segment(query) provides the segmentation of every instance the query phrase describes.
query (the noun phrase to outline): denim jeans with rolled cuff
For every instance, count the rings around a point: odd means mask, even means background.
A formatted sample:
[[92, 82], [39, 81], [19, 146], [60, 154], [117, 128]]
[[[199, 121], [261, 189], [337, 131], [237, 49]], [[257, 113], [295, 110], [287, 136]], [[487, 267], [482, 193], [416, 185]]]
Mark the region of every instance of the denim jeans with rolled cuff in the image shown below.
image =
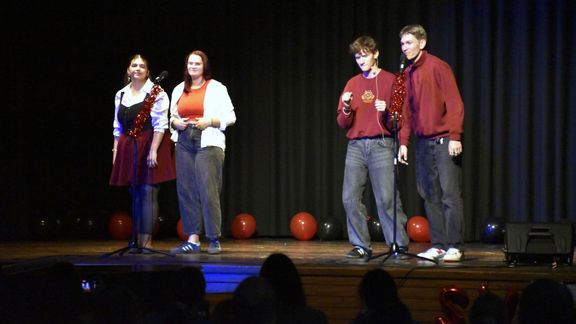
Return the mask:
[[221, 225], [222, 221], [220, 200], [223, 178], [223, 165], [225, 156], [223, 148], [212, 146], [201, 148], [200, 143], [202, 131], [190, 126], [184, 130], [179, 132], [178, 140], [175, 151], [177, 192], [182, 223], [184, 233], [188, 236], [194, 234], [201, 235], [204, 226], [205, 235], [210, 239], [217, 239], [221, 234]]

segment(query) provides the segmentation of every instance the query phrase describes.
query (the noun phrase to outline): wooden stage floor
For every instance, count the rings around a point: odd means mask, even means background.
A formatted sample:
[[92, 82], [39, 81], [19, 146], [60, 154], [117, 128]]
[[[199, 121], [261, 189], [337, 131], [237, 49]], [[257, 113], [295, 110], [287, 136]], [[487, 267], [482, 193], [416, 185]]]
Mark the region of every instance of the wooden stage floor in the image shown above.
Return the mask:
[[[533, 279], [543, 277], [556, 279], [567, 283], [571, 288], [576, 286], [576, 268], [567, 264], [554, 265], [545, 263], [511, 266], [507, 263], [501, 245], [466, 244], [464, 261], [457, 263], [434, 263], [411, 257], [404, 260], [389, 258], [383, 263], [383, 257], [368, 261], [346, 259], [345, 254], [352, 248], [347, 241], [298, 241], [292, 238], [260, 238], [245, 240], [222, 240], [223, 253], [219, 255], [209, 255], [204, 253], [171, 257], [159, 254], [114, 254], [108, 257], [103, 255], [123, 248], [128, 242], [108, 240], [74, 240], [11, 242], [0, 242], [0, 264], [4, 273], [10, 275], [36, 271], [58, 261], [68, 261], [75, 265], [83, 277], [88, 279], [103, 278], [114, 273], [155, 272], [173, 271], [185, 266], [201, 267], [206, 279], [208, 299], [212, 305], [223, 299], [228, 298], [240, 281], [249, 276], [258, 275], [260, 266], [268, 255], [279, 252], [287, 255], [295, 262], [301, 275], [309, 305], [325, 311], [331, 323], [348, 323], [360, 309], [360, 302], [357, 296], [357, 287], [363, 275], [367, 270], [380, 267], [390, 272], [398, 284], [400, 296], [410, 309], [415, 319], [422, 323], [433, 323], [435, 316], [442, 314], [438, 300], [438, 295], [442, 288], [452, 285], [466, 291], [472, 302], [478, 294], [478, 288], [482, 285], [487, 285], [489, 290], [503, 297], [511, 289], [521, 290]], [[180, 243], [175, 239], [156, 240], [154, 249], [169, 250]], [[429, 244], [411, 243], [409, 252], [415, 254], [428, 248]], [[375, 254], [387, 252], [389, 247], [378, 241], [373, 247]]]

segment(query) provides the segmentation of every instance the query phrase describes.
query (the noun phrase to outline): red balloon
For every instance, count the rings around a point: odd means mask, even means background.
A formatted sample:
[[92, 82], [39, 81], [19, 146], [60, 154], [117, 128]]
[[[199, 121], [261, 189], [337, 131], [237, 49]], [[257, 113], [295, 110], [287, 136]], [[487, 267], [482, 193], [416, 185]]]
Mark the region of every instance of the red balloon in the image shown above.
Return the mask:
[[441, 308], [443, 312], [447, 317], [450, 323], [458, 324], [462, 324], [466, 322], [466, 309], [469, 303], [469, 299], [465, 291], [452, 285], [443, 288], [440, 293], [439, 300]]
[[429, 223], [426, 217], [420, 216], [413, 216], [408, 220], [407, 227], [407, 232], [410, 239], [416, 242], [429, 242], [430, 240], [429, 227]]
[[481, 295], [485, 294], [489, 292], [488, 285], [488, 283], [486, 282], [481, 282], [478, 293]]
[[290, 225], [290, 229], [292, 234], [296, 239], [305, 241], [313, 238], [317, 231], [317, 224], [315, 219], [310, 213], [304, 212], [299, 212], [294, 215], [291, 220]]
[[451, 324], [449, 320], [445, 317], [441, 315], [436, 317], [434, 323], [437, 324]]
[[130, 216], [127, 212], [114, 212], [110, 217], [108, 223], [108, 230], [109, 234], [113, 239], [118, 240], [126, 240], [130, 238], [132, 230], [132, 220]]
[[231, 224], [231, 228], [232, 236], [236, 239], [247, 239], [251, 237], [255, 233], [256, 229], [256, 223], [255, 219], [251, 214], [245, 213], [240, 213], [234, 217]]
[[188, 236], [184, 233], [182, 222], [182, 218], [181, 217], [178, 221], [177, 226], [177, 232], [179, 237], [182, 241], [186, 241], [188, 240]]

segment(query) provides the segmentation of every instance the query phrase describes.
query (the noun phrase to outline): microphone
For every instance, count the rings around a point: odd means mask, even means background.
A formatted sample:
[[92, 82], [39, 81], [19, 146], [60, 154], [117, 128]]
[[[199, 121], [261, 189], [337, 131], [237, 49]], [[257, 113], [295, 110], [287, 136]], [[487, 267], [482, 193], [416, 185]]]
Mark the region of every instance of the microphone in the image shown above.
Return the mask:
[[351, 94], [350, 96], [347, 101], [346, 99], [344, 102], [344, 103], [349, 106], [350, 106], [353, 96]]
[[346, 99], [344, 102], [349, 106], [350, 105], [352, 100], [352, 96], [350, 96], [347, 101]]
[[406, 59], [407, 59], [405, 54], [403, 52], [400, 57], [400, 72], [403, 72], [406, 66]]
[[164, 70], [161, 74], [156, 77], [153, 81], [154, 84], [158, 84], [164, 79], [168, 76], [168, 72]]

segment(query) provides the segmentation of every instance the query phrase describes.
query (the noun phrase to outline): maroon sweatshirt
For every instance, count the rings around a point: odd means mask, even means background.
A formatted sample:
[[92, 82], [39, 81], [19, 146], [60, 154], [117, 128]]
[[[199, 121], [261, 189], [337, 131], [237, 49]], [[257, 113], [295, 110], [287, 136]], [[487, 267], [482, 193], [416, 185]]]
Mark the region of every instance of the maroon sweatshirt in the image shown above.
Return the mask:
[[366, 78], [361, 74], [356, 75], [348, 81], [342, 93], [347, 92], [353, 92], [353, 97], [351, 103], [351, 113], [347, 116], [343, 111], [342, 94], [339, 101], [337, 113], [337, 121], [339, 126], [347, 130], [347, 138], [351, 139], [364, 138], [371, 138], [379, 136], [391, 136], [390, 132], [384, 127], [383, 122], [384, 114], [377, 111], [374, 104], [375, 100], [378, 99], [386, 101], [387, 109], [391, 104], [391, 98], [392, 88], [395, 78], [393, 74], [381, 69], [377, 76], [371, 79]]
[[421, 58], [406, 69], [407, 76], [406, 80], [407, 96], [405, 102], [406, 106], [403, 126], [400, 132], [400, 145], [408, 145], [411, 131], [421, 138], [432, 139], [448, 136], [450, 140], [460, 141], [463, 131], [464, 107], [453, 72], [447, 63], [426, 51], [422, 51]]

